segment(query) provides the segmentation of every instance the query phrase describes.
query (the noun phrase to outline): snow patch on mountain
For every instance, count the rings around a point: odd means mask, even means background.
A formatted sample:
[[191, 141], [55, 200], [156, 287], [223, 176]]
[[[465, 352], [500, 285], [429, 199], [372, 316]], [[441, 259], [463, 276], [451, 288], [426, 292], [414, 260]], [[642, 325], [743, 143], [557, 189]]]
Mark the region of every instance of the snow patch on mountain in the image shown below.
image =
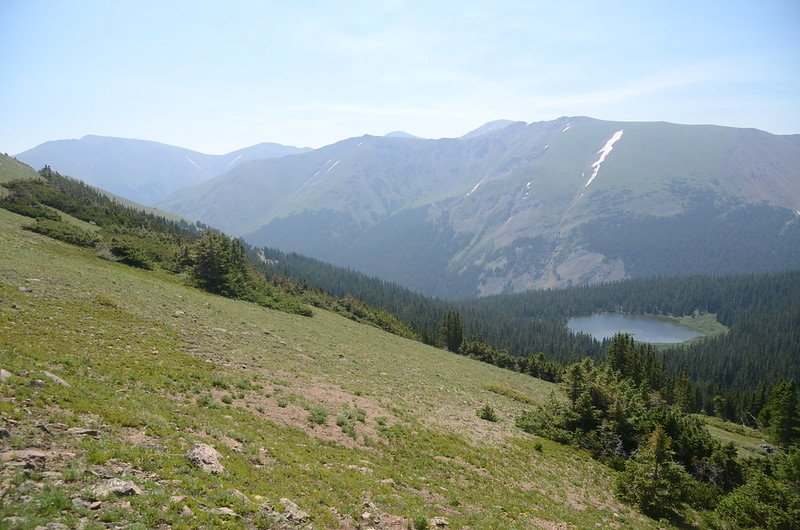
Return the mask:
[[526, 199], [530, 192], [531, 186], [531, 182], [528, 182], [526, 185], [525, 192], [523, 198], [524, 199]]
[[571, 127], [571, 123], [568, 123], [565, 128], [561, 131], [563, 133], [570, 129]]
[[476, 184], [472, 190], [465, 195], [465, 198], [470, 196], [473, 192], [475, 192], [478, 188], [485, 180], [485, 178], [484, 178]]
[[187, 160], [193, 165], [199, 169], [202, 170], [202, 168], [195, 162], [192, 159], [187, 157]]
[[327, 173], [329, 173], [335, 166], [339, 164], [341, 160], [337, 160], [326, 172]]
[[227, 164], [229, 166], [233, 164], [242, 157], [242, 155], [238, 155], [231, 161]]
[[588, 187], [598, 174], [601, 164], [613, 149], [613, 145], [623, 136], [623, 130], [621, 129], [613, 134], [611, 138], [606, 143], [603, 148], [599, 150], [596, 154], [600, 154], [600, 158], [592, 164], [593, 171], [592, 175], [586, 183], [584, 187]]

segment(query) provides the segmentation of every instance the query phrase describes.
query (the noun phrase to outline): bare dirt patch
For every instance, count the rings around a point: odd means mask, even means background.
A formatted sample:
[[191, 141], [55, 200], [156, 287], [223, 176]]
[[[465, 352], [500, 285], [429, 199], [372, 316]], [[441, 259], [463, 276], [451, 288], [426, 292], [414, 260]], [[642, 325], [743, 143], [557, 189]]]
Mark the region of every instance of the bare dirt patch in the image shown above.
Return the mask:
[[535, 517], [534, 516], [533, 522], [540, 528], [544, 530], [567, 530], [568, 526], [565, 522], [555, 522]]
[[[250, 392], [242, 399], [233, 400], [233, 405], [242, 408], [247, 408], [251, 413], [256, 414], [281, 426], [294, 427], [313, 437], [351, 447], [365, 446], [365, 436], [373, 440], [378, 439], [378, 425], [375, 418], [384, 418], [386, 426], [397, 422], [395, 417], [375, 400], [364, 396], [356, 396], [336, 386], [320, 380], [305, 383], [292, 374], [286, 374], [279, 379], [288, 382], [288, 386], [274, 384], [265, 392]], [[354, 426], [357, 433], [355, 438], [345, 433], [340, 426], [336, 425], [336, 416], [345, 408], [362, 410], [365, 414], [365, 422], [355, 422]], [[322, 424], [310, 423], [308, 406], [321, 407], [327, 412], [327, 420]], [[292, 395], [299, 396], [300, 400], [306, 402], [301, 405], [290, 401]], [[213, 392], [220, 395], [225, 393]]]

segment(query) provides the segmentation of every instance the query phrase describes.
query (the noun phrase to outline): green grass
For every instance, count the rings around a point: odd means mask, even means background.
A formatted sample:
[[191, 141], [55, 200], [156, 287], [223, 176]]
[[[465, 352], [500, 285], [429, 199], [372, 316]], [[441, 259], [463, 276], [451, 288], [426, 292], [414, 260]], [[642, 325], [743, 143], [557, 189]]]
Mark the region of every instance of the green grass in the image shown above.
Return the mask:
[[707, 337], [718, 335], [728, 331], [727, 327], [717, 321], [716, 314], [696, 311], [691, 315], [674, 317], [675, 321], [682, 325], [703, 333]]
[[723, 443], [733, 442], [737, 448], [739, 456], [744, 457], [763, 456], [767, 453], [759, 446], [767, 442], [759, 432], [751, 428], [714, 417], [703, 415], [697, 415], [705, 424], [710, 434], [719, 440]]
[[[514, 418], [531, 402], [544, 401], [555, 385], [404, 339], [318, 309], [310, 319], [204, 293], [163, 270], [144, 271], [97, 258], [92, 249], [79, 248], [21, 229], [30, 220], [0, 209], [0, 366], [14, 374], [31, 373], [0, 385], [0, 424], [8, 425], [13, 437], [0, 441], [0, 452], [34, 447], [69, 452], [66, 458], [48, 461], [47, 474], [5, 465], [0, 468], [0, 483], [9, 485], [0, 508], [0, 517], [25, 517], [24, 529], [57, 520], [71, 527], [84, 517], [93, 525], [241, 528], [265, 519], [259, 501], [279, 509], [279, 498], [289, 497], [312, 516], [314, 528], [339, 527], [333, 507], [354, 526], [368, 498], [384, 513], [406, 518], [446, 516], [454, 528], [536, 528], [548, 521], [582, 528], [614, 526], [656, 528], [657, 524], [615, 501], [609, 488], [615, 474], [583, 452], [520, 432], [509, 420], [493, 423], [479, 419], [474, 411], [487, 404], [502, 418]], [[121, 502], [106, 501], [95, 512], [75, 507], [70, 499], [84, 494], [99, 481], [98, 473], [135, 481], [145, 492]], [[184, 454], [199, 440], [217, 448], [228, 473], [211, 476], [191, 466]], [[357, 433], [353, 437], [333, 421], [309, 425], [309, 411], [316, 407], [333, 416], [344, 412]], [[98, 436], [75, 436], [58, 427], [46, 432], [39, 425], [96, 428]], [[42, 389], [30, 386], [30, 379], [46, 380], [45, 369], [68, 381], [70, 388], [46, 382]], [[510, 389], [530, 399], [519, 402], [484, 387]], [[228, 506], [244, 518], [230, 519], [209, 510]], [[259, 502], [248, 504], [231, 493], [236, 490]], [[189, 518], [179, 516], [184, 504], [193, 510]]]
[[538, 401], [532, 397], [515, 389], [495, 384], [482, 385], [484, 389], [489, 391], [509, 398], [524, 404], [536, 404]]
[[[9, 182], [13, 180], [24, 179], [36, 179], [40, 178], [36, 170], [25, 164], [18, 161], [10, 156], [4, 154], [0, 154], [0, 183]], [[2, 191], [6, 191], [4, 188]]]

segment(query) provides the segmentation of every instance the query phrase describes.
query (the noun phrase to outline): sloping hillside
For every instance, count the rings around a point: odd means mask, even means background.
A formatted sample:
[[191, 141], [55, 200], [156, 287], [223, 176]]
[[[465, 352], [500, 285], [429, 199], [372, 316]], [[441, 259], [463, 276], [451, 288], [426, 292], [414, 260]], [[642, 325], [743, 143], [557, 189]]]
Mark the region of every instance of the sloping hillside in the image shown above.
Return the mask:
[[62, 140], [47, 142], [17, 155], [18, 159], [38, 169], [48, 165], [55, 170], [134, 201], [153, 206], [171, 192], [197, 184], [248, 161], [278, 157], [304, 152], [309, 148], [300, 148], [271, 143], [262, 143], [222, 155], [211, 155], [155, 142], [133, 139], [87, 135], [80, 139]]
[[[452, 527], [493, 528], [624, 526], [644, 528], [658, 526], [615, 501], [608, 490], [613, 473], [574, 449], [521, 433], [512, 421], [527, 405], [486, 389], [512, 389], [534, 402], [544, 400], [553, 388], [550, 384], [390, 335], [320, 310], [310, 319], [203, 293], [164, 272], [140, 270], [97, 258], [93, 250], [75, 247], [20, 229], [30, 220], [0, 209], [0, 367], [7, 371], [0, 385], [0, 411], [5, 431], [0, 443], [3, 520], [22, 529], [48, 523], [111, 525], [235, 527], [270, 525], [356, 528], [361, 525], [400, 529], [415, 519], [445, 517]], [[225, 471], [212, 475], [193, 464], [187, 454], [199, 443], [213, 446]], [[479, 419], [474, 411], [487, 403], [501, 416], [497, 424]]]
[[253, 243], [301, 253], [374, 274], [428, 294], [452, 297], [588, 283], [659, 274], [754, 272], [790, 268], [800, 263], [800, 238], [795, 238], [800, 207], [800, 136], [777, 136], [751, 129], [648, 123], [608, 122], [585, 118], [563, 118], [548, 122], [487, 124], [486, 132], [457, 139], [434, 140], [376, 137], [352, 138], [299, 156], [248, 163], [201, 185], [176, 193], [161, 204], [162, 208], [244, 236]]

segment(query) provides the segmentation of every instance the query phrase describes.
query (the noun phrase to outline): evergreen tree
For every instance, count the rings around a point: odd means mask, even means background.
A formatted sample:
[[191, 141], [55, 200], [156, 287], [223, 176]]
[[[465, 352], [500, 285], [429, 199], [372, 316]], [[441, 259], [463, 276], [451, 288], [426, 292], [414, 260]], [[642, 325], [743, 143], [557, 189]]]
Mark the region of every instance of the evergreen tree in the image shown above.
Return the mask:
[[670, 448], [671, 440], [659, 425], [651, 434], [645, 447], [643, 447], [635, 457], [626, 462], [625, 470], [617, 476], [614, 485], [615, 492], [621, 500], [637, 506], [644, 513], [654, 518], [676, 518], [684, 502], [688, 501], [691, 478], [682, 466], [672, 461]]
[[230, 261], [226, 242], [224, 236], [208, 231], [192, 246], [191, 260], [192, 259], [191, 275], [197, 286], [210, 292], [223, 295], [229, 295], [225, 280]]
[[800, 440], [800, 408], [798, 404], [798, 392], [796, 383], [793, 379], [789, 381], [783, 380], [774, 386], [770, 399], [765, 406], [760, 417], [773, 442], [782, 447], [788, 447]]
[[459, 313], [456, 311], [448, 311], [445, 315], [441, 323], [440, 332], [442, 342], [447, 350], [455, 353], [459, 352], [463, 339], [463, 330]]

